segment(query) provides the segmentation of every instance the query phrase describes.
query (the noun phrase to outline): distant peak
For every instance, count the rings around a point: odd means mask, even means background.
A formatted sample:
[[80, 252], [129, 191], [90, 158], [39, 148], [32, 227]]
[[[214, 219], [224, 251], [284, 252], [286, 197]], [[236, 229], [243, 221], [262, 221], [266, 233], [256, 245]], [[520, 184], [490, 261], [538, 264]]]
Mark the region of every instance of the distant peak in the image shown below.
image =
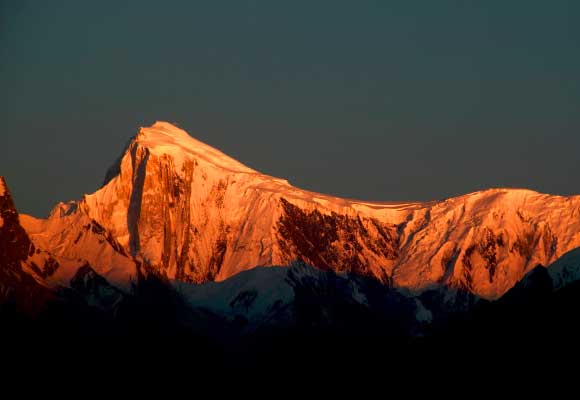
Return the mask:
[[163, 121], [157, 121], [149, 127], [141, 127], [139, 134], [145, 136], [150, 133], [165, 134], [163, 135], [179, 138], [190, 137], [188, 133], [175, 125], [171, 123]]
[[132, 148], [137, 145], [145, 148], [153, 154], [159, 156], [166, 155], [172, 157], [175, 165], [179, 167], [187, 159], [194, 159], [198, 162], [231, 172], [257, 174], [258, 172], [246, 166], [216, 149], [192, 137], [184, 130], [171, 123], [163, 121], [157, 121], [149, 127], [141, 127], [136, 135], [131, 138], [124, 148], [121, 154], [108, 170], [104, 178], [103, 186], [110, 182], [112, 179], [120, 173], [121, 163], [123, 159]]
[[220, 168], [234, 172], [253, 173], [257, 172], [234, 159], [228, 156], [219, 150], [192, 137], [184, 130], [171, 123], [163, 121], [157, 121], [149, 127], [141, 127], [139, 133], [133, 140], [146, 147], [154, 154], [165, 154], [170, 155], [179, 160], [189, 156], [193, 157], [202, 162], [206, 162]]
[[170, 129], [168, 130], [175, 129], [179, 130], [179, 128], [175, 125], [166, 121], [156, 121], [151, 127], [151, 128], [166, 129]]

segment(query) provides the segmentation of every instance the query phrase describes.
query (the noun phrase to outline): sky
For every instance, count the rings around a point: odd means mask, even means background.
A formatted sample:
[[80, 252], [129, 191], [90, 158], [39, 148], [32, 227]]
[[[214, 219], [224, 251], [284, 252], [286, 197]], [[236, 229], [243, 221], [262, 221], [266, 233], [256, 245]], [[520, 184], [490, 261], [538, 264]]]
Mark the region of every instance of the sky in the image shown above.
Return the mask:
[[0, 174], [5, 176], [20, 211], [44, 217], [57, 202], [77, 199], [100, 188], [106, 171], [139, 128], [163, 120], [175, 123], [193, 136], [264, 173], [288, 179], [294, 186], [344, 197], [388, 201], [441, 199], [490, 187], [523, 187], [555, 194], [580, 194], [580, 1], [410, 1], [65, 1], [0, 0]]

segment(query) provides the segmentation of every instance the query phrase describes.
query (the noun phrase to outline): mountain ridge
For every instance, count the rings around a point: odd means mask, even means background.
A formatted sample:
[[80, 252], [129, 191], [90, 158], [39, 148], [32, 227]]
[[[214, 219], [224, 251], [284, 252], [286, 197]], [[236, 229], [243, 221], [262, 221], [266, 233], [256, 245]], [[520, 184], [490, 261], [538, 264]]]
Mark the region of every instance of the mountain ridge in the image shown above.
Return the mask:
[[[298, 260], [322, 269], [360, 274], [416, 293], [436, 287], [460, 288], [485, 298], [498, 298], [538, 264], [548, 265], [570, 250], [580, 246], [580, 196], [553, 196], [526, 189], [494, 188], [432, 202], [368, 202], [330, 196], [293, 187], [285, 180], [262, 174], [188, 135], [185, 131], [168, 123], [158, 121], [150, 127], [141, 128], [109, 171], [102, 187], [78, 201], [56, 205], [47, 223], [24, 216], [22, 225], [37, 239], [71, 237], [58, 243], [56, 255], [100, 254], [75, 243], [79, 221], [103, 231], [107, 239], [95, 237], [99, 248], [106, 242], [111, 244], [106, 253], [118, 260], [120, 276], [135, 276], [135, 265], [140, 264], [172, 280], [194, 283], [223, 280], [257, 266], [284, 266]], [[106, 275], [111, 266], [92, 256], [91, 267]]]
[[[538, 349], [553, 350], [552, 342], [574, 344], [578, 329], [574, 328], [580, 281], [580, 202], [578, 196], [553, 196], [527, 190], [497, 188], [432, 202], [376, 203], [337, 198], [295, 188], [286, 181], [236, 167], [220, 153], [198, 155], [205, 148], [196, 143], [194, 151], [182, 152], [179, 145], [168, 151], [168, 140], [154, 141], [160, 133], [144, 130], [129, 142], [104, 186], [80, 200], [58, 203], [45, 220], [18, 213], [4, 179], [0, 179], [0, 319], [5, 323], [0, 335], [5, 343], [37, 343], [39, 347], [84, 354], [98, 342], [120, 354], [130, 348], [150, 361], [152, 348], [166, 355], [169, 344], [181, 358], [186, 350], [203, 369], [212, 363], [243, 367], [271, 365], [291, 360], [301, 367], [314, 358], [343, 369], [346, 354], [359, 363], [361, 354], [367, 354], [373, 366], [378, 358], [393, 362], [395, 353], [415, 364], [413, 353], [432, 360], [463, 358], [467, 349], [474, 359], [496, 359], [517, 349], [535, 355]], [[176, 139], [189, 142], [180, 132]]]

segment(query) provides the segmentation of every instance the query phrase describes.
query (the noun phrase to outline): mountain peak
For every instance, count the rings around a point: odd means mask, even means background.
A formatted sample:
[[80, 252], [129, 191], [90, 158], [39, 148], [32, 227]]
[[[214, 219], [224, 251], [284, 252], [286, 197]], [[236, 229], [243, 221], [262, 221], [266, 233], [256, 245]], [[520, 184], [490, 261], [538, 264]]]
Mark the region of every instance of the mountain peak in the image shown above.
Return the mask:
[[162, 121], [158, 120], [150, 127], [153, 128], [161, 129], [174, 130], [182, 130], [176, 126], [178, 125], [176, 125], [166, 121]]
[[138, 135], [137, 136], [138, 138], [151, 136], [152, 135], [171, 137], [177, 140], [187, 138], [191, 138], [186, 132], [175, 125], [171, 123], [164, 121], [157, 121], [149, 127], [141, 127]]
[[141, 128], [134, 141], [149, 149], [153, 154], [160, 155], [166, 154], [172, 156], [179, 163], [185, 158], [193, 157], [199, 161], [208, 163], [220, 168], [235, 172], [252, 173], [256, 173], [256, 171], [246, 166], [217, 149], [198, 140], [190, 136], [187, 132], [168, 122], [160, 121], [156, 121], [153, 125]]

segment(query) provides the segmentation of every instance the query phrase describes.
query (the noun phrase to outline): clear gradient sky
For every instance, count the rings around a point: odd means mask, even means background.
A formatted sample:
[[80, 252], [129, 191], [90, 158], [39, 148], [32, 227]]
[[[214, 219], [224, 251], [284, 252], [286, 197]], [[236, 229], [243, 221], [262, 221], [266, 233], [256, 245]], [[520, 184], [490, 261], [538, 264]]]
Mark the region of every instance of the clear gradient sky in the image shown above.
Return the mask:
[[58, 201], [74, 199], [98, 189], [107, 169], [139, 127], [161, 119], [176, 123], [197, 138], [263, 172], [288, 179], [295, 186], [342, 196], [372, 200], [431, 200], [496, 186], [525, 187], [558, 194], [580, 193], [580, 1], [546, 1], [385, 1], [48, 1], [0, 0], [0, 175], [5, 175], [20, 211], [42, 216]]

